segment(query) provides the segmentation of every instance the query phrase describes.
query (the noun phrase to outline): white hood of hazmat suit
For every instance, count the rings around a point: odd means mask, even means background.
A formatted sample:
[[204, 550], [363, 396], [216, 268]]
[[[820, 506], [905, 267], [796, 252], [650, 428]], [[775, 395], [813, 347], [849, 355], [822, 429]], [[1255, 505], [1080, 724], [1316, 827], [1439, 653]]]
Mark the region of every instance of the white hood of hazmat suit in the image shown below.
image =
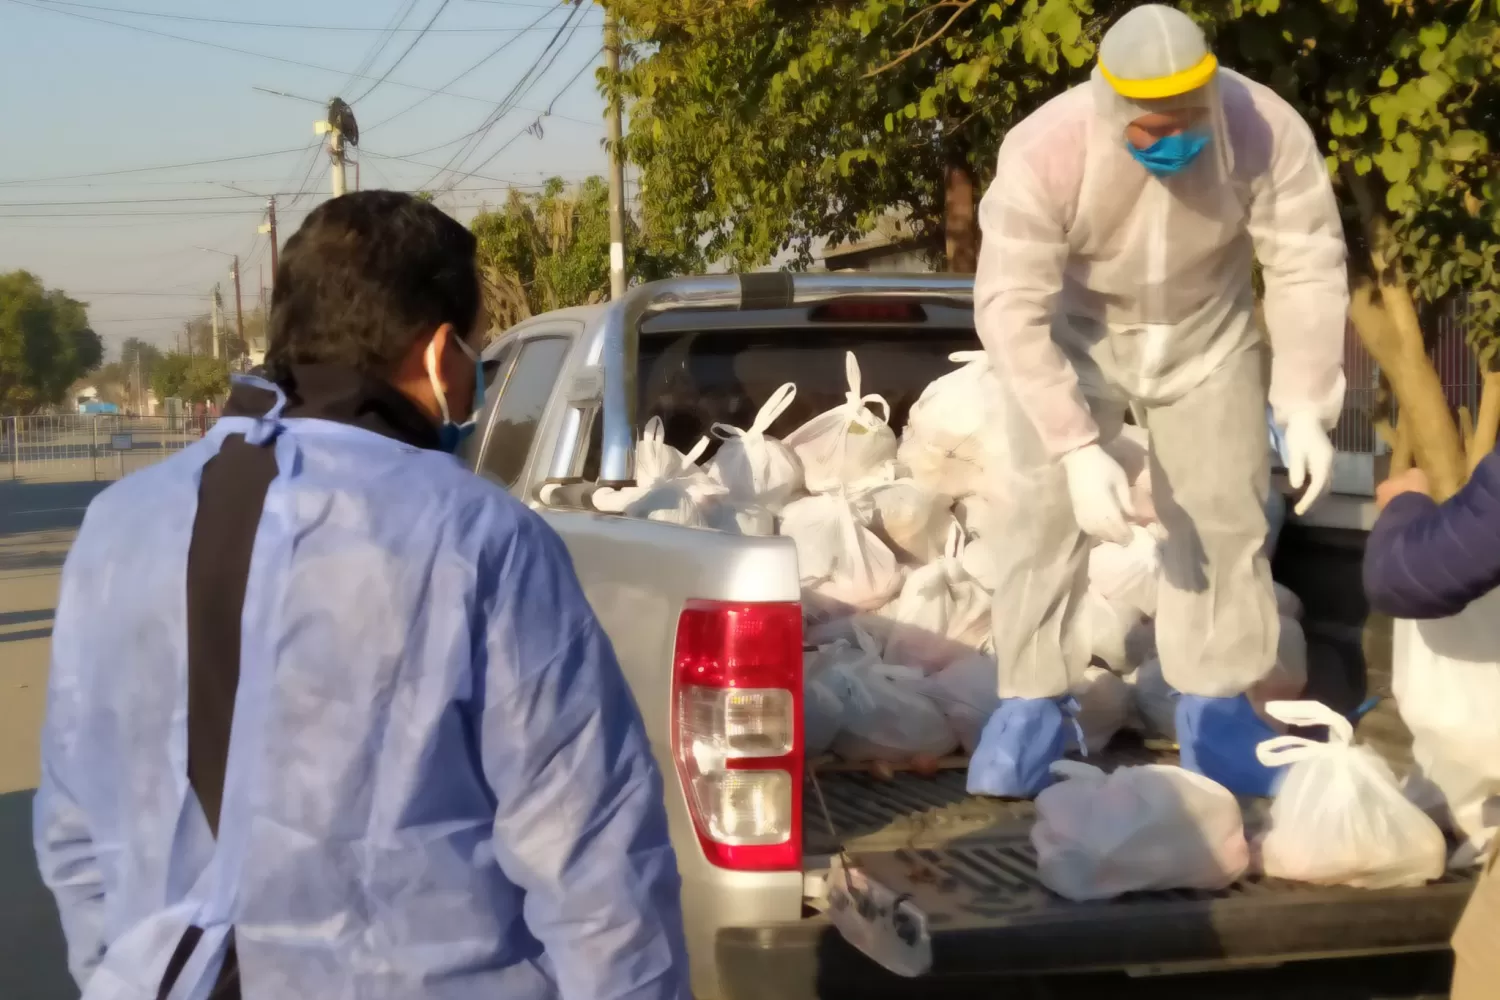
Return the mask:
[[[1073, 618], [1085, 586], [1089, 538], [1079, 529], [1079, 494], [1062, 461], [1117, 435], [1128, 406], [1152, 438], [1152, 490], [1164, 529], [1158, 632], [1164, 673], [1177, 690], [1206, 697], [1238, 696], [1274, 669], [1279, 627], [1264, 546], [1269, 469], [1264, 412], [1268, 395], [1278, 422], [1324, 440], [1340, 415], [1345, 387], [1342, 358], [1348, 299], [1343, 231], [1330, 180], [1312, 132], [1294, 109], [1269, 89], [1218, 65], [1197, 25], [1173, 8], [1147, 4], [1126, 14], [1106, 34], [1092, 79], [1049, 102], [1010, 131], [1000, 149], [996, 179], [980, 203], [982, 242], [975, 294], [977, 328], [1006, 394], [1004, 429], [1009, 462], [993, 484], [999, 537], [994, 635], [1002, 697], [1057, 698], [1082, 680], [1088, 645], [1075, 640]], [[1127, 149], [1126, 128], [1145, 114], [1200, 108], [1209, 143], [1186, 168], [1156, 177]], [[1263, 266], [1265, 333], [1255, 319], [1252, 259]]]

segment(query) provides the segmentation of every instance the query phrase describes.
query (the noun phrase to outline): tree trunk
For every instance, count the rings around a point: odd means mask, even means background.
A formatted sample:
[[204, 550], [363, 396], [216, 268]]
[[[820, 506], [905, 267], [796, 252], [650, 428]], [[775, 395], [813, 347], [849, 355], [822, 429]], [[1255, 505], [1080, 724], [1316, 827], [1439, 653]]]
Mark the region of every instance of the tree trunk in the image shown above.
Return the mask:
[[977, 225], [977, 207], [976, 184], [973, 172], [966, 163], [954, 161], [948, 165], [945, 172], [944, 228], [947, 269], [952, 273], [971, 274], [977, 270], [979, 243], [979, 233]]
[[1500, 432], [1500, 373], [1487, 373], [1484, 377], [1480, 404], [1468, 455], [1467, 468], [1471, 474], [1483, 458], [1495, 450]]
[[1346, 168], [1343, 175], [1358, 207], [1375, 279], [1360, 281], [1353, 290], [1350, 317], [1361, 339], [1389, 382], [1400, 406], [1399, 426], [1418, 466], [1427, 474], [1435, 498], [1442, 501], [1453, 495], [1467, 479], [1468, 465], [1459, 432], [1435, 368], [1428, 357], [1415, 302], [1397, 256], [1388, 249], [1394, 244], [1387, 219], [1377, 206], [1367, 179]]

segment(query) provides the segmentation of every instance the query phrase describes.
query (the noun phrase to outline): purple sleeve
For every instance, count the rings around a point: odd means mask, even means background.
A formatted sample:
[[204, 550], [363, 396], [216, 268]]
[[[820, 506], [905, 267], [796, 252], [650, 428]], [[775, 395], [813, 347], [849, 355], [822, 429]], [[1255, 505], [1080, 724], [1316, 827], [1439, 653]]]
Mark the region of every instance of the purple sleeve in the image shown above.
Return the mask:
[[1432, 619], [1454, 616], [1476, 599], [1500, 585], [1500, 451], [1485, 457], [1468, 483], [1451, 500], [1439, 505], [1423, 495], [1406, 494], [1395, 497], [1374, 525], [1367, 544], [1364, 567], [1364, 585], [1372, 609], [1397, 618]]

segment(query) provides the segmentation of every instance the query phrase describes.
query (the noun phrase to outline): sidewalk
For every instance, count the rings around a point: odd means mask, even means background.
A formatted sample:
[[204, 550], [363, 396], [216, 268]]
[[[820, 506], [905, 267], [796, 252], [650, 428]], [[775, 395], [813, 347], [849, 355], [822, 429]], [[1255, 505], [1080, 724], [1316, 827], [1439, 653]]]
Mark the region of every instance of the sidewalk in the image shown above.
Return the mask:
[[61, 568], [88, 502], [109, 483], [75, 482], [20, 483], [0, 482], [0, 887], [0, 997], [21, 1000], [67, 1000], [78, 995], [66, 971], [65, 950], [51, 897], [38, 878], [31, 843], [31, 799], [38, 780], [39, 737], [44, 711], [50, 643]]

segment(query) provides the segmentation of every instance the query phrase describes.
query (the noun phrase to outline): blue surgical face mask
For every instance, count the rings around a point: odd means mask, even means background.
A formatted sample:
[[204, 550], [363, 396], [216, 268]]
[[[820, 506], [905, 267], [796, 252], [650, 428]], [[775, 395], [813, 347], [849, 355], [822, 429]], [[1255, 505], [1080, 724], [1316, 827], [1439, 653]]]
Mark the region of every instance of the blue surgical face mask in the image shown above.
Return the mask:
[[475, 381], [471, 417], [461, 424], [453, 421], [446, 395], [437, 377], [437, 361], [435, 342], [430, 342], [427, 348], [425, 360], [430, 383], [443, 418], [439, 430], [439, 449], [452, 455], [475, 430], [477, 413], [482, 409], [485, 392], [484, 369], [480, 357], [467, 342], [458, 336], [455, 340], [463, 352], [474, 363]]
[[1138, 148], [1127, 140], [1126, 145], [1131, 155], [1154, 175], [1160, 177], [1172, 176], [1187, 168], [1203, 151], [1210, 142], [1210, 134], [1200, 130], [1191, 130], [1161, 138], [1145, 149]]

